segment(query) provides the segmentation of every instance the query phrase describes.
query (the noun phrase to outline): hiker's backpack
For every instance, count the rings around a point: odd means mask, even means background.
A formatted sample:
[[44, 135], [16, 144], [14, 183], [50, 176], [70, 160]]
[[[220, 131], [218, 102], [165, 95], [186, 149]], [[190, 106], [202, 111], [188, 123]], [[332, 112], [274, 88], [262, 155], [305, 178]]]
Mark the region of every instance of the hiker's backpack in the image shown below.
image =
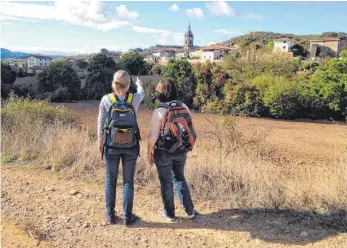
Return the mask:
[[131, 93], [128, 94], [124, 101], [120, 101], [117, 96], [111, 93], [107, 95], [110, 99], [112, 104], [108, 111], [103, 130], [104, 147], [112, 149], [125, 148], [130, 148], [139, 145], [140, 138], [140, 132], [138, 126], [136, 113], [132, 103], [134, 95]]
[[[174, 101], [168, 104], [160, 104], [160, 107], [167, 108], [166, 118], [162, 125], [161, 132], [157, 142], [157, 148], [167, 150], [170, 154], [178, 150], [186, 151], [190, 151], [192, 150], [196, 140], [196, 133], [193, 125], [191, 116], [188, 110], [183, 106], [181, 101]], [[169, 131], [166, 135], [164, 132], [169, 126]]]

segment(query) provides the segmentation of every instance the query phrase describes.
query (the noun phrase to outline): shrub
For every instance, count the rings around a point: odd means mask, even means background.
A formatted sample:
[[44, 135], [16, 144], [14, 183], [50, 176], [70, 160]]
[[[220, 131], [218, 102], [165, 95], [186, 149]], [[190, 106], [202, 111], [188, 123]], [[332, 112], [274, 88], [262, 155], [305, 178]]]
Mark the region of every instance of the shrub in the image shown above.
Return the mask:
[[290, 81], [282, 77], [275, 77], [275, 83], [270, 85], [265, 92], [263, 100], [265, 106], [269, 108], [269, 111], [272, 116], [278, 118], [295, 118], [300, 116], [301, 103], [300, 100], [301, 94], [300, 96], [301, 89], [300, 84], [294, 81]]
[[261, 94], [260, 89], [254, 85], [247, 83], [241, 83], [233, 87], [228, 97], [229, 105], [229, 112], [235, 115], [245, 115], [258, 117], [267, 115], [267, 109], [264, 105]]

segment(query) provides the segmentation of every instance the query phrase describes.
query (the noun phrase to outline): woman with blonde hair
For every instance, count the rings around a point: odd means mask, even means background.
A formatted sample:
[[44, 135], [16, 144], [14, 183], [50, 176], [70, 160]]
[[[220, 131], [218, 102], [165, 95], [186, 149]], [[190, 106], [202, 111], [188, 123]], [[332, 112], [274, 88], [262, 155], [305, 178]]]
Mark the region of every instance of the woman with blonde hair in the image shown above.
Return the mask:
[[[99, 151], [106, 163], [106, 185], [105, 189], [106, 207], [106, 214], [107, 224], [116, 224], [116, 219], [115, 206], [118, 171], [120, 161], [122, 161], [123, 177], [123, 205], [124, 225], [132, 225], [139, 217], [132, 213], [134, 194], [134, 176], [136, 163], [139, 153], [139, 131], [137, 127], [137, 114], [139, 106], [143, 99], [145, 94], [141, 81], [137, 78], [136, 84], [137, 86], [137, 93], [132, 94], [129, 91], [131, 80], [130, 76], [125, 70], [118, 70], [114, 75], [112, 84], [113, 92], [102, 97], [99, 108], [98, 123], [98, 133]], [[132, 126], [121, 127], [117, 124], [127, 122], [136, 123], [136, 128], [128, 128]]]

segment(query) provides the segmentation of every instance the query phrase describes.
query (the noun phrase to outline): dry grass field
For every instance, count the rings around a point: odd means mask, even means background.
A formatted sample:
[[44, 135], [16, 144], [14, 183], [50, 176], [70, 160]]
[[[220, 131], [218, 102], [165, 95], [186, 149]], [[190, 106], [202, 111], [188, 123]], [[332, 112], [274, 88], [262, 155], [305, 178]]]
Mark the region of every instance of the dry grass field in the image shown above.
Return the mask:
[[[154, 212], [161, 206], [159, 184], [155, 168], [147, 165], [146, 158], [146, 139], [152, 111], [140, 109], [139, 120], [143, 140], [141, 152], [136, 171], [135, 211], [143, 219], [132, 228], [116, 227], [106, 227], [101, 224], [104, 220], [104, 191], [105, 169], [97, 149], [96, 132], [96, 121], [98, 113], [98, 102], [58, 103], [73, 111], [73, 118], [79, 122], [70, 124], [71, 116], [58, 107], [54, 115], [57, 120], [48, 124], [41, 121], [43, 117], [53, 119], [47, 106], [39, 104], [27, 104], [26, 114], [17, 118], [11, 114], [21, 105], [14, 105], [2, 122], [2, 212], [5, 221], [2, 227], [7, 236], [1, 240], [8, 247], [26, 247], [51, 245], [55, 247], [113, 247], [115, 237], [123, 247], [176, 247], [179, 242], [184, 247], [277, 247], [303, 245], [314, 247], [344, 247], [347, 243], [346, 235], [347, 227], [347, 125], [340, 123], [321, 123], [284, 121], [238, 117], [225, 117], [208, 114], [193, 113], [193, 119], [198, 135], [198, 141], [186, 166], [186, 175], [196, 207], [203, 214], [198, 220], [192, 222], [186, 219], [183, 211], [176, 202], [181, 222], [174, 225], [165, 224]], [[121, 192], [117, 196], [117, 214], [121, 213]], [[9, 236], [10, 232], [16, 233], [16, 239]], [[77, 190], [77, 194], [71, 194], [71, 190]], [[28, 236], [22, 237], [23, 231]]]

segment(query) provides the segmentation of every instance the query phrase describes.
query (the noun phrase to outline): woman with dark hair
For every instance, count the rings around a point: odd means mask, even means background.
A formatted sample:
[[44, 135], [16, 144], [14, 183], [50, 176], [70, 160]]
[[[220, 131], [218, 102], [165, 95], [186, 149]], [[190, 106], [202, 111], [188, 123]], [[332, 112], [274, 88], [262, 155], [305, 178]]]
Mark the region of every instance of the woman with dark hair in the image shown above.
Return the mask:
[[[189, 219], [195, 219], [197, 214], [194, 208], [190, 193], [189, 188], [184, 176], [184, 167], [186, 163], [187, 153], [192, 147], [189, 141], [195, 142], [195, 134], [192, 125], [189, 108], [183, 103], [177, 99], [177, 92], [174, 82], [169, 78], [165, 78], [160, 81], [156, 88], [156, 96], [160, 103], [160, 107], [154, 110], [152, 118], [150, 131], [148, 137], [148, 149], [147, 151], [149, 164], [151, 165], [155, 162], [157, 168], [161, 186], [161, 192], [164, 208], [159, 211], [159, 215], [167, 221], [172, 222], [176, 222], [174, 200], [173, 185], [174, 183], [180, 202], [184, 207]], [[180, 113], [181, 117], [187, 117], [189, 125], [184, 122], [185, 132], [189, 131], [189, 135], [193, 138], [187, 142], [185, 147], [182, 142], [172, 142], [174, 139], [171, 132], [168, 118], [170, 110], [173, 105], [176, 109], [176, 113]], [[175, 116], [170, 114], [171, 120], [175, 119]], [[168, 139], [171, 142], [166, 142]]]

